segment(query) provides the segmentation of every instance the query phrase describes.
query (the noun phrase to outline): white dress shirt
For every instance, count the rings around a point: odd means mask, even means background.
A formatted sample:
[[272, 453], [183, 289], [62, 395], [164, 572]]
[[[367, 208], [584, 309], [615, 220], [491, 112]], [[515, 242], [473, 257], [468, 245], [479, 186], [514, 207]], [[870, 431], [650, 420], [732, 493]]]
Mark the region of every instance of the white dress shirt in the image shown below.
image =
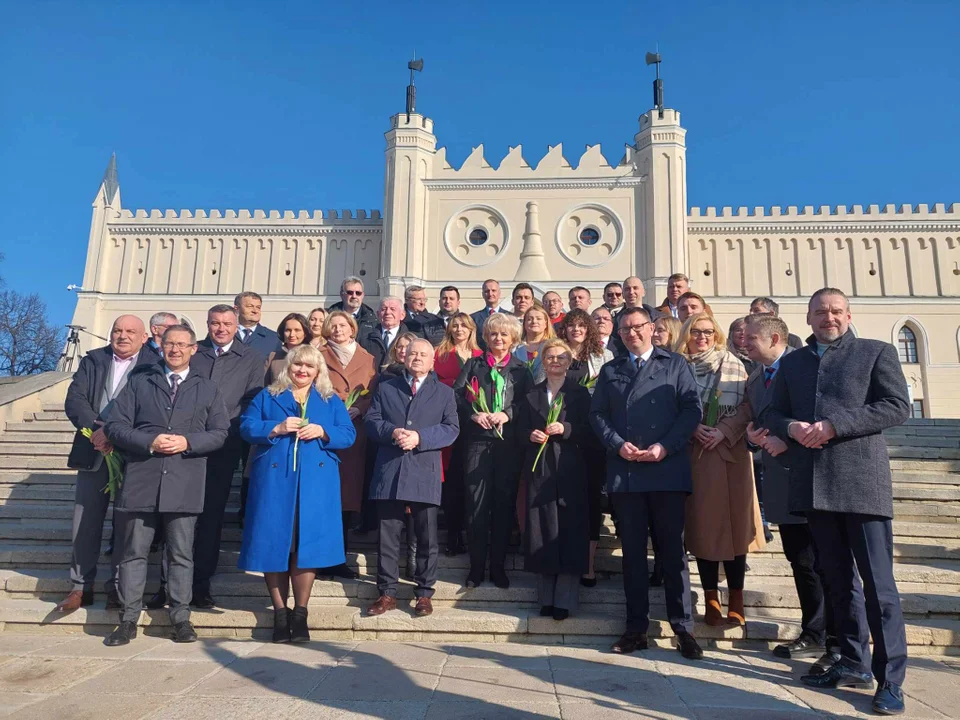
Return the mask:
[[111, 395], [116, 394], [117, 389], [124, 374], [130, 368], [132, 364], [136, 362], [139, 352], [126, 359], [120, 359], [117, 355], [113, 354], [113, 369]]

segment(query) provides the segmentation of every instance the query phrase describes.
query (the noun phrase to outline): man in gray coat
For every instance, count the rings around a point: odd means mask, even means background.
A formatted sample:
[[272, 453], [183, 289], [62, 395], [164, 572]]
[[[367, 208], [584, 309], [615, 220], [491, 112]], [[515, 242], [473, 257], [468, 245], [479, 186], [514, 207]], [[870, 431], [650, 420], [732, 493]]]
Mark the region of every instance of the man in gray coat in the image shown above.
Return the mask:
[[163, 334], [164, 361], [135, 371], [106, 416], [105, 433], [126, 456], [125, 476], [115, 502], [121, 552], [118, 589], [122, 606], [120, 625], [104, 642], [109, 646], [125, 645], [136, 636], [147, 569], [147, 559], [157, 526], [163, 526], [169, 570], [170, 617], [176, 642], [194, 642], [197, 636], [189, 620], [193, 569], [193, 537], [197, 515], [203, 511], [206, 456], [222, 447], [229, 431], [229, 419], [217, 384], [190, 370], [189, 363], [196, 350], [196, 336], [187, 326], [171, 326]]
[[[104, 522], [111, 498], [103, 492], [108, 480], [108, 469], [102, 453], [110, 452], [113, 448], [102, 427], [101, 414], [125, 386], [130, 373], [135, 366], [157, 362], [157, 355], [143, 348], [148, 336], [142, 321], [134, 315], [122, 315], [115, 320], [112, 326], [109, 345], [91, 351], [81, 359], [78, 369], [68, 389], [64, 405], [66, 414], [77, 430], [68, 459], [68, 467], [78, 470], [76, 485], [72, 533], [71, 592], [56, 607], [57, 612], [70, 612], [92, 604]], [[116, 586], [117, 568], [115, 551], [111, 558], [111, 575], [105, 585], [107, 596], [107, 609], [120, 609]], [[94, 430], [90, 439], [84, 436], [82, 429]]]
[[432, 597], [436, 580], [438, 550], [437, 511], [441, 501], [442, 465], [441, 450], [453, 444], [459, 433], [459, 422], [453, 390], [439, 381], [433, 372], [434, 352], [432, 344], [424, 339], [416, 339], [408, 346], [403, 374], [380, 384], [364, 420], [368, 437], [379, 446], [369, 496], [377, 506], [379, 525], [377, 582], [380, 597], [368, 610], [368, 615], [379, 615], [396, 607], [400, 534], [406, 524], [405, 515], [408, 507], [412, 514], [416, 538], [416, 615], [425, 616], [432, 612]]
[[746, 395], [755, 419], [747, 428], [748, 441], [760, 450], [767, 521], [778, 525], [784, 554], [790, 563], [801, 609], [801, 635], [793, 641], [776, 646], [773, 651], [776, 656], [789, 659], [820, 657], [811, 672], [825, 672], [840, 656], [832, 649], [837, 646], [832, 619], [830, 603], [826, 601], [816, 548], [805, 518], [790, 513], [788, 507], [789, 469], [784, 463], [787, 444], [762, 427], [765, 415], [773, 399], [773, 383], [782, 360], [794, 350], [788, 343], [789, 331], [783, 320], [773, 314], [752, 314], [746, 320], [746, 348], [750, 359], [757, 363], [746, 384]]
[[[893, 572], [892, 479], [883, 430], [903, 423], [910, 414], [907, 387], [895, 348], [886, 342], [857, 338], [850, 329], [851, 313], [846, 295], [833, 287], [815, 292], [809, 301], [807, 319], [813, 330], [806, 347], [783, 358], [774, 385], [774, 397], [763, 423], [777, 438], [789, 438], [790, 512], [805, 514], [820, 557], [840, 636], [841, 658], [825, 673], [802, 676], [801, 681], [815, 687], [874, 687], [870, 669], [880, 685], [872, 702], [876, 713], [897, 715], [905, 710], [902, 688], [908, 658], [903, 617]], [[855, 584], [858, 572], [863, 582], [863, 597], [858, 595]], [[875, 642], [872, 663], [870, 657], [870, 634]]]

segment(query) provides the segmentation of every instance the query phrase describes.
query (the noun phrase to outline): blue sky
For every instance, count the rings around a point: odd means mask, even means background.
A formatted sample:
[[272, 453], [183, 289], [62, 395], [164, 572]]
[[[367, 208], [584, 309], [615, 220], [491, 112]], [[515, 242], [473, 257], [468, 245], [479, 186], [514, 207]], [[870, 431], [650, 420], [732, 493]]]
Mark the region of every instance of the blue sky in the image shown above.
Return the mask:
[[418, 81], [418, 108], [435, 120], [435, 132], [456, 164], [481, 142], [493, 164], [520, 142], [531, 164], [559, 141], [574, 164], [586, 145], [600, 142], [609, 161], [617, 162], [637, 129], [637, 116], [651, 106], [651, 73], [642, 58], [660, 42], [667, 105], [680, 110], [687, 131], [690, 205], [813, 205], [960, 202], [960, 59], [956, 56], [960, 3], [911, 1], [749, 2], [546, 1], [340, 2], [64, 2], [0, 0], [0, 249], [7, 257], [0, 271], [12, 289], [42, 293], [56, 322], [68, 322], [75, 302], [64, 286], [81, 282], [92, 201], [111, 152], [117, 152], [123, 203], [127, 208], [381, 209], [384, 135], [389, 116], [403, 109], [407, 62], [414, 47], [427, 63]]

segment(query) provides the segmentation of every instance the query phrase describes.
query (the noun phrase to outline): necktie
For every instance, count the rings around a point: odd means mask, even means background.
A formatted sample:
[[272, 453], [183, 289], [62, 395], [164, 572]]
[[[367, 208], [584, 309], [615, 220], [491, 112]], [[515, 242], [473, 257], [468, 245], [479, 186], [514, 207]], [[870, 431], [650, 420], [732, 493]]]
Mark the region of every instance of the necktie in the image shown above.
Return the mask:
[[764, 374], [764, 383], [766, 388], [769, 387], [776, 372], [774, 368], [770, 367], [765, 369]]
[[495, 308], [490, 308], [488, 314], [489, 316], [493, 316], [491, 315], [495, 314], [496, 310]]
[[383, 339], [384, 345], [389, 346], [390, 342], [390, 331], [386, 329], [383, 332]]
[[215, 355], [219, 358], [223, 355], [224, 351], [222, 347], [218, 346], [215, 351]]
[[411, 395], [414, 396], [416, 395], [419, 381], [417, 378], [413, 378], [411, 382]]
[[241, 342], [246, 343], [249, 336], [251, 332], [248, 328], [241, 328], [240, 333], [241, 331]]
[[180, 375], [176, 373], [171, 374], [169, 381], [171, 388], [170, 394], [171, 398], [171, 401], [175, 400], [177, 393], [179, 385], [182, 379]]
[[638, 371], [642, 370], [644, 366], [646, 361], [639, 357], [636, 360], [636, 366]]

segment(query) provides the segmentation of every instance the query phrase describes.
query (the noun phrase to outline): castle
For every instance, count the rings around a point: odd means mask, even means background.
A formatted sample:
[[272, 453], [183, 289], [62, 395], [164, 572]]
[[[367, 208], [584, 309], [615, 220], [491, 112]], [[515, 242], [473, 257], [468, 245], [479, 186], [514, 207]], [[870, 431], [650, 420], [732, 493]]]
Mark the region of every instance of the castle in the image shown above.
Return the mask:
[[[501, 280], [507, 296], [514, 281], [529, 281], [540, 292], [582, 284], [590, 289], [597, 305], [605, 283], [637, 274], [645, 283], [647, 301], [662, 301], [668, 275], [684, 271], [723, 323], [745, 314], [753, 296], [769, 295], [781, 303], [781, 314], [795, 333], [806, 337], [805, 304], [813, 290], [829, 284], [850, 294], [856, 333], [896, 344], [911, 388], [914, 416], [960, 418], [960, 204], [887, 207], [687, 208], [685, 133], [678, 111], [660, 107], [639, 116], [639, 128], [616, 167], [609, 164], [598, 145], [588, 146], [573, 165], [560, 145], [552, 146], [538, 162], [529, 162], [520, 146], [512, 147], [496, 166], [487, 160], [482, 144], [456, 169], [437, 145], [433, 120], [416, 112], [394, 114], [386, 131], [384, 211], [175, 210], [133, 210], [122, 207], [115, 160], [111, 161], [95, 199], [84, 274], [73, 322], [105, 338], [113, 318], [128, 311], [147, 320], [154, 311], [171, 310], [202, 331], [207, 308], [247, 289], [264, 295], [264, 325], [273, 326], [285, 314], [335, 302], [344, 275], [362, 276], [371, 305], [384, 295], [401, 295], [407, 284], [423, 285], [433, 305], [443, 285], [458, 285], [465, 311], [481, 307], [480, 286], [487, 277]], [[80, 349], [95, 347], [100, 341], [83, 334]]]

